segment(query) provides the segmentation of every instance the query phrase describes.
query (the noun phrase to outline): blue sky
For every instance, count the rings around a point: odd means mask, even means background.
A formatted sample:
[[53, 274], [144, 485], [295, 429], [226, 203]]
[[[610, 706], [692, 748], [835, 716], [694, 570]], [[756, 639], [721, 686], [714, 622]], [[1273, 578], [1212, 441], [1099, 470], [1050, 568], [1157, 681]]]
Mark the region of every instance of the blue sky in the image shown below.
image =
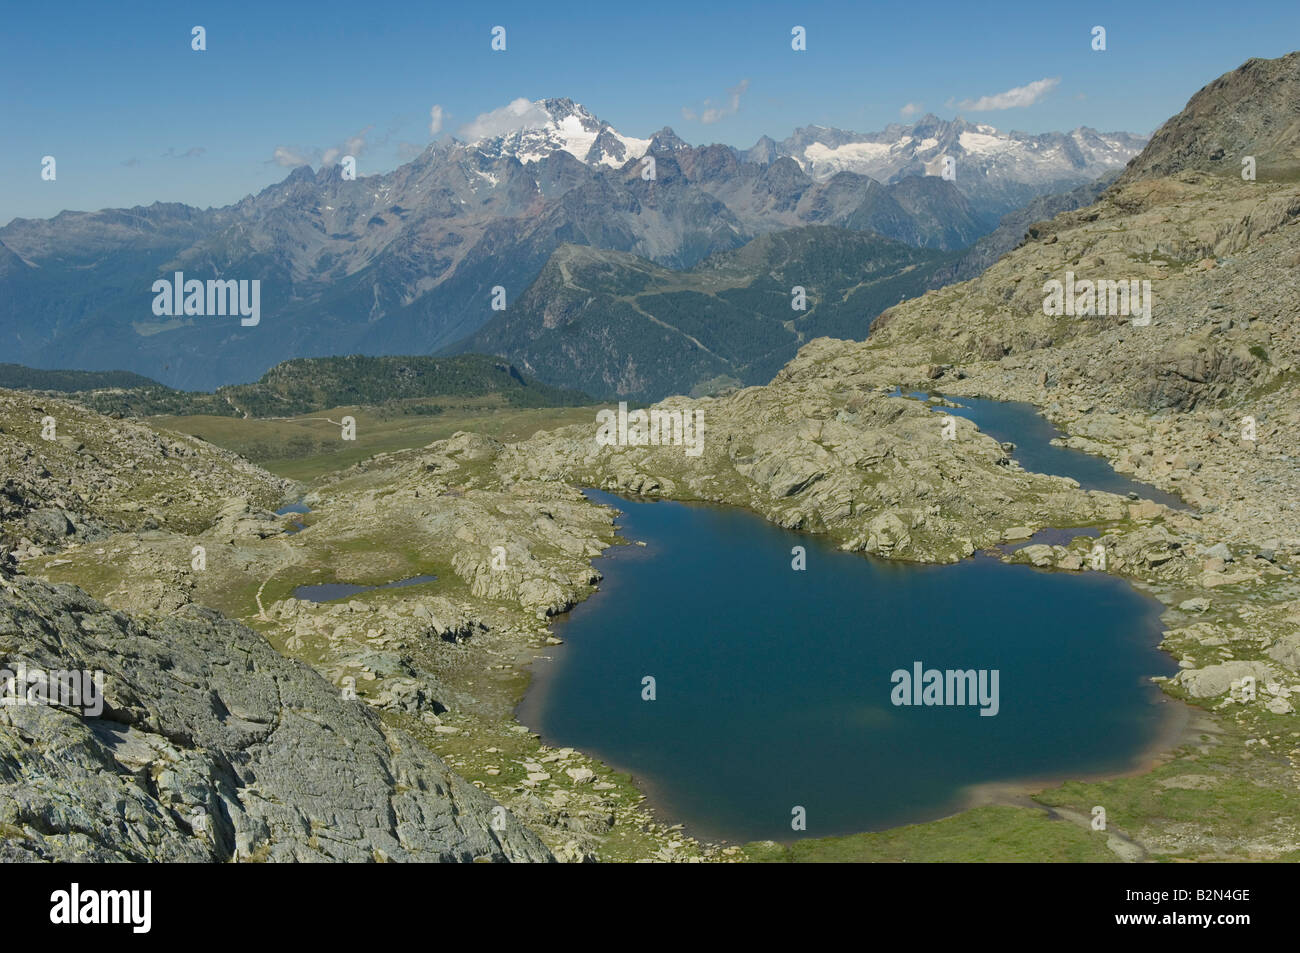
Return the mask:
[[[1252, 56], [1276, 57], [1300, 46], [1300, 2], [1265, 0], [1251, 3], [1019, 2], [688, 3], [678, 2], [539, 3], [339, 2], [104, 3], [61, 3], [56, 13], [38, 4], [7, 4], [0, 41], [0, 220], [177, 200], [198, 206], [225, 205], [283, 178], [294, 155], [313, 159], [350, 141], [360, 176], [389, 170], [429, 143], [431, 107], [442, 106], [444, 135], [517, 98], [571, 97], [627, 135], [646, 136], [668, 124], [690, 143], [722, 142], [747, 148], [763, 133], [780, 140], [805, 123], [871, 132], [904, 119], [904, 106], [1030, 132], [1088, 127], [1148, 133], [1180, 108], [1198, 88]], [[988, 110], [993, 96], [1029, 86], [1047, 91], [1004, 98], [1031, 104]], [[505, 53], [490, 51], [490, 29], [499, 24], [508, 30]], [[40, 162], [46, 154], [57, 158], [57, 180], [41, 181]], [[807, 27], [808, 51], [790, 50], [790, 29]], [[1107, 52], [1090, 50], [1090, 29], [1107, 27]], [[207, 51], [189, 48], [193, 25], [207, 28]]]

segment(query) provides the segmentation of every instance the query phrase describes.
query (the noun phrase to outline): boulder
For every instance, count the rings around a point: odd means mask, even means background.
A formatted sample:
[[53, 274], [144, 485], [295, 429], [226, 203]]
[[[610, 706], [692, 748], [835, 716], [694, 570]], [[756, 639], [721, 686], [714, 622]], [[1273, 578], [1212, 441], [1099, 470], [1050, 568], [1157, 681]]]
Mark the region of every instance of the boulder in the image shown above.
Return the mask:
[[876, 516], [868, 525], [868, 539], [866, 548], [870, 552], [887, 554], [906, 546], [910, 539], [907, 525], [896, 514], [887, 511]]
[[1198, 669], [1190, 669], [1180, 672], [1175, 678], [1193, 698], [1211, 698], [1224, 694], [1232, 688], [1233, 682], [1239, 682], [1243, 676], [1253, 676], [1261, 687], [1266, 680], [1274, 677], [1272, 669], [1265, 663], [1257, 661], [1232, 660]]

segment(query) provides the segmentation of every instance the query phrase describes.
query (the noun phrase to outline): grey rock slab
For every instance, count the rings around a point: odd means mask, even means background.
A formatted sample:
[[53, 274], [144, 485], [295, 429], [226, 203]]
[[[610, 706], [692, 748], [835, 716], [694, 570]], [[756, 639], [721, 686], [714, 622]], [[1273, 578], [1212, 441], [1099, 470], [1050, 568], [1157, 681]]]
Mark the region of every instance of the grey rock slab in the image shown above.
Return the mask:
[[551, 861], [553, 856], [535, 835], [410, 736], [381, 722], [363, 703], [342, 700], [341, 692], [313, 670], [278, 654], [261, 635], [212, 611], [192, 606], [161, 621], [139, 621], [104, 607], [77, 588], [12, 575], [0, 580], [0, 659], [46, 669], [103, 671], [105, 704], [100, 718], [49, 705], [0, 706], [0, 860], [95, 861], [223, 861], [233, 859], [312, 861]]

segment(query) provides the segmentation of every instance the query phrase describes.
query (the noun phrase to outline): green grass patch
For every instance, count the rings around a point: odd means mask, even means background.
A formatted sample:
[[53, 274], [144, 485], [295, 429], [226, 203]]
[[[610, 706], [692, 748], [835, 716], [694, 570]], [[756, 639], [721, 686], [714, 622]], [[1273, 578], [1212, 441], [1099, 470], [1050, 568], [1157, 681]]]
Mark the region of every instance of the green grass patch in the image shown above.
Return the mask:
[[937, 821], [878, 832], [827, 838], [804, 839], [788, 844], [761, 841], [744, 846], [746, 859], [757, 862], [1114, 862], [1118, 857], [1106, 847], [1105, 835], [1068, 821], [1052, 819], [1047, 813], [1035, 809], [1009, 806], [983, 806]]
[[[191, 434], [247, 458], [281, 477], [306, 482], [348, 467], [373, 455], [424, 446], [465, 429], [509, 442], [527, 439], [537, 432], [577, 423], [594, 423], [596, 407], [534, 408], [507, 408], [491, 397], [469, 400], [434, 416], [411, 416], [357, 407], [341, 407], [287, 419], [250, 419], [204, 416], [150, 418], [150, 423], [158, 428]], [[356, 419], [356, 440], [344, 441], [338, 423], [346, 415]]]

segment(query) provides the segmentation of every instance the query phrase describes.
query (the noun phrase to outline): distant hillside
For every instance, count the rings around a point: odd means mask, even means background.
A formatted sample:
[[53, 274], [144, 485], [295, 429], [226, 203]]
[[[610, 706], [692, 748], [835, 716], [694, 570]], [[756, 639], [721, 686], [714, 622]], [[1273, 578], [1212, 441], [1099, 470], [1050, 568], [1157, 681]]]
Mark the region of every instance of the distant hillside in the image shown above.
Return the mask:
[[444, 405], [414, 403], [412, 399], [497, 397], [508, 407], [578, 406], [592, 401], [587, 394], [548, 385], [526, 376], [502, 360], [477, 354], [440, 358], [423, 356], [303, 358], [278, 364], [255, 383], [221, 388], [215, 393], [178, 391], [130, 372], [47, 371], [10, 364], [0, 365], [0, 387], [61, 393], [98, 412], [133, 417], [164, 415], [248, 416], [253, 417], [292, 416], [339, 406], [381, 406], [403, 414], [438, 414]]
[[10, 363], [0, 363], [0, 387], [12, 389], [40, 390], [65, 393], [110, 388], [161, 387], [159, 383], [147, 377], [128, 371], [43, 370]]
[[[600, 396], [658, 399], [671, 394], [708, 393], [730, 384], [766, 384], [806, 341], [823, 335], [863, 340], [875, 315], [902, 300], [925, 292], [936, 270], [950, 265], [957, 253], [918, 248], [871, 234], [813, 225], [765, 235], [737, 249], [711, 256], [687, 271], [672, 271], [633, 255], [575, 245], [562, 246], [519, 300], [451, 351], [496, 353], [544, 381], [569, 384]], [[792, 288], [805, 288], [807, 310], [793, 310]]]
[[195, 415], [235, 416], [236, 412], [224, 399], [213, 393], [180, 391], [143, 376], [127, 371], [88, 371], [57, 369], [53, 370], [32, 368], [17, 364], [0, 364], [0, 388], [66, 395], [86, 407], [101, 413], [132, 417], [163, 415]]
[[575, 406], [593, 402], [591, 397], [578, 391], [550, 386], [522, 375], [516, 368], [499, 359], [476, 354], [439, 358], [423, 356], [385, 357], [349, 356], [290, 360], [273, 367], [257, 383], [220, 388], [216, 393], [243, 413], [255, 417], [290, 416], [339, 406], [378, 405], [415, 398], [464, 398], [496, 395], [512, 407]]
[[1122, 185], [1140, 179], [1168, 176], [1185, 169], [1195, 169], [1240, 178], [1243, 157], [1255, 157], [1257, 181], [1292, 180], [1300, 169], [1300, 50], [1275, 59], [1252, 59], [1206, 85], [1191, 98], [1183, 110], [1163, 124], [1140, 154], [1131, 160], [1118, 181]]
[[1068, 192], [1038, 197], [1024, 207], [1004, 216], [997, 229], [981, 238], [949, 266], [937, 271], [930, 287], [936, 288], [971, 279], [982, 273], [1005, 254], [1018, 247], [1025, 239], [1031, 225], [1054, 218], [1058, 214], [1091, 205], [1117, 179], [1118, 173], [1113, 171], [1093, 182], [1084, 184]]

